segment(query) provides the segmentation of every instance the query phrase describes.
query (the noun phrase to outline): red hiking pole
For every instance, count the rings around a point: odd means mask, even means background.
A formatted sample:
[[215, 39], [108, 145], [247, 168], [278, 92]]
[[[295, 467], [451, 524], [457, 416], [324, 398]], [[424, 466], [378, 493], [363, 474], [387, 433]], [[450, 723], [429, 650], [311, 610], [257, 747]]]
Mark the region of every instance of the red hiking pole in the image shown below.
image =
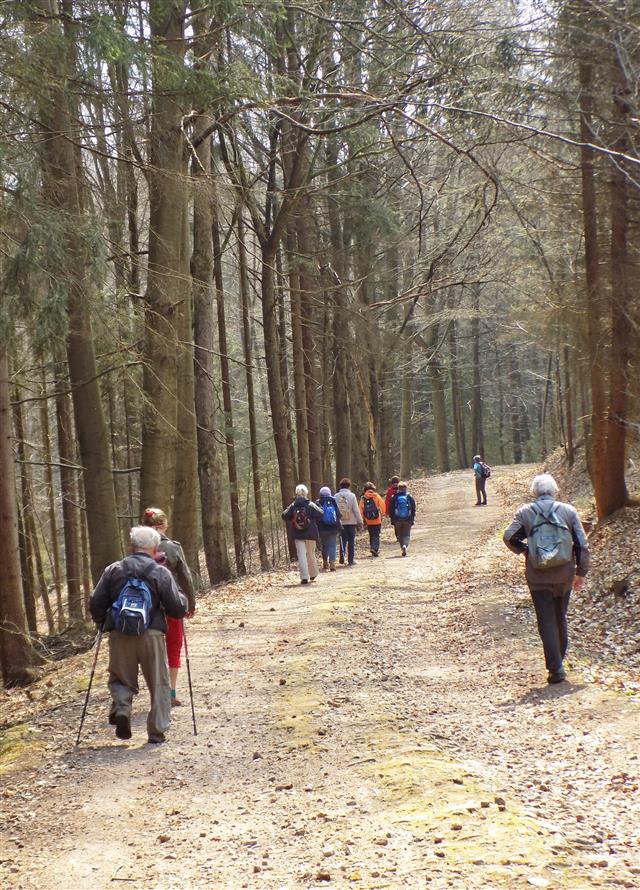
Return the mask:
[[183, 638], [185, 650], [185, 657], [187, 669], [188, 683], [189, 687], [192, 715], [194, 736], [197, 736], [197, 731], [193, 695], [190, 665], [187, 638], [183, 620], [182, 619]]
[[97, 663], [103, 631], [103, 627], [101, 626], [98, 632], [96, 648], [88, 687], [85, 699], [76, 741], [74, 746], [78, 746], [80, 742], [81, 733], [85, 717], [91, 689]]

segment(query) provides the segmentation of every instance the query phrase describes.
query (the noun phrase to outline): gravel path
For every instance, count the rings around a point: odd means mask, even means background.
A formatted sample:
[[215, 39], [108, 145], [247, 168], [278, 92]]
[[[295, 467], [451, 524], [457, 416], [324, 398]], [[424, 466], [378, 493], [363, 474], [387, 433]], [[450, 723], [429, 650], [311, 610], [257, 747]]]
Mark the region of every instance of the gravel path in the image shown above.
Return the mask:
[[157, 749], [144, 744], [145, 692], [139, 697], [131, 743], [116, 742], [105, 722], [107, 701], [100, 671], [81, 748], [71, 750], [82, 694], [37, 722], [44, 736], [40, 764], [5, 776], [0, 885], [11, 888], [99, 890], [121, 886], [143, 890], [324, 887], [592, 888], [640, 886], [638, 782], [640, 722], [637, 703], [584, 682], [574, 668], [567, 683], [549, 688], [529, 604], [494, 573], [496, 561], [505, 559], [498, 532], [510, 517], [494, 496], [488, 508], [474, 508], [470, 474], [453, 473], [414, 483], [420, 514], [409, 556], [403, 560], [388, 528], [380, 559], [370, 559], [359, 537], [359, 563], [301, 588], [293, 571], [245, 582], [241, 597], [220, 593], [206, 598], [188, 629], [199, 735], [193, 738], [188, 708], [178, 711], [168, 744]]

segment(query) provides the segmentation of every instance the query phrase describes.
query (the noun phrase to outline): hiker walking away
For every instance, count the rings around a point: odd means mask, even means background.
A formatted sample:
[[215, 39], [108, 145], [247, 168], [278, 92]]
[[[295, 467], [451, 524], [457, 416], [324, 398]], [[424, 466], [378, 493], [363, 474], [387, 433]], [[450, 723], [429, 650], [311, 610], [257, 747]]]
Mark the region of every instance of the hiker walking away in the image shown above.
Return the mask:
[[324, 514], [317, 522], [323, 562], [323, 571], [335, 571], [337, 536], [340, 530], [340, 523], [341, 515], [339, 507], [328, 486], [322, 486], [319, 491], [320, 495], [316, 502]]
[[317, 523], [323, 516], [323, 510], [314, 502], [309, 500], [307, 487], [300, 483], [295, 490], [296, 498], [282, 513], [282, 519], [291, 522], [298, 560], [301, 584], [306, 584], [314, 581], [318, 574], [318, 567], [315, 555], [316, 545], [319, 537]]
[[567, 678], [563, 664], [568, 645], [567, 613], [572, 589], [582, 589], [589, 566], [589, 551], [587, 538], [576, 510], [572, 505], [555, 500], [559, 487], [551, 474], [541, 474], [534, 478], [530, 489], [536, 501], [519, 508], [514, 519], [504, 533], [503, 539], [508, 548], [517, 554], [524, 554], [526, 559], [525, 574], [535, 609], [539, 634], [542, 642], [549, 683], [559, 683]]
[[[179, 588], [186, 597], [188, 604], [187, 617], [192, 617], [196, 607], [195, 592], [192, 577], [184, 555], [182, 544], [167, 537], [168, 522], [166, 514], [160, 508], [150, 507], [144, 511], [143, 524], [157, 529], [161, 539], [156, 556], [156, 560], [167, 567], [173, 576]], [[178, 699], [176, 691], [178, 674], [181, 666], [181, 653], [184, 636], [184, 629], [182, 621], [167, 616], [167, 625], [166, 642], [171, 688], [171, 706], [179, 706], [183, 703]]]
[[341, 513], [341, 539], [342, 543], [339, 563], [343, 564], [347, 556], [347, 565], [352, 567], [355, 563], [355, 546], [356, 530], [363, 527], [357, 498], [351, 490], [351, 480], [346, 477], [340, 480], [339, 489], [334, 496]]
[[486, 481], [491, 475], [491, 469], [487, 464], [483, 462], [481, 455], [475, 455], [473, 458], [473, 470], [475, 479], [476, 501], [476, 506], [487, 505]]
[[386, 513], [386, 509], [385, 502], [376, 490], [376, 486], [371, 482], [367, 482], [364, 487], [363, 494], [360, 500], [359, 506], [361, 515], [368, 530], [370, 543], [370, 551], [373, 557], [378, 557], [380, 546], [380, 537], [382, 522], [382, 518]]
[[410, 541], [411, 528], [415, 520], [416, 506], [414, 498], [408, 492], [406, 482], [399, 481], [396, 492], [392, 497], [390, 503], [390, 519], [394, 526], [397, 539], [401, 547], [402, 557], [406, 556]]
[[395, 475], [390, 478], [390, 483], [386, 491], [385, 500], [385, 511], [386, 515], [390, 515], [390, 509], [391, 499], [396, 492], [401, 477]]
[[152, 527], [136, 526], [130, 531], [131, 555], [108, 566], [104, 571], [90, 598], [90, 612], [94, 621], [109, 633], [109, 690], [113, 701], [108, 723], [115, 725], [118, 739], [131, 738], [131, 714], [133, 697], [138, 693], [138, 673], [141, 668], [150, 696], [150, 708], [147, 719], [148, 742], [163, 743], [171, 721], [170, 684], [165, 641], [166, 625], [165, 615], [181, 620], [187, 609], [187, 599], [179, 590], [170, 570], [154, 561], [161, 535]]

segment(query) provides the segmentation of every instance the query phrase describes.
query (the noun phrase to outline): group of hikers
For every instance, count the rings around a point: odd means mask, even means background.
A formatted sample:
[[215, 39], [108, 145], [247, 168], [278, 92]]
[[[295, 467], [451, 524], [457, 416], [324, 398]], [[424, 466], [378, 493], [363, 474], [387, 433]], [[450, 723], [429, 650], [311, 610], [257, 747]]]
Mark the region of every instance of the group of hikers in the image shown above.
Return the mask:
[[416, 504], [405, 483], [394, 475], [383, 499], [373, 482], [367, 481], [359, 501], [352, 489], [351, 479], [345, 477], [340, 480], [338, 489], [333, 495], [329, 486], [321, 486], [317, 500], [310, 500], [307, 486], [301, 483], [296, 487], [294, 500], [282, 513], [282, 518], [289, 523], [297, 554], [301, 584], [313, 583], [319, 572], [315, 550], [319, 544], [322, 556], [322, 571], [336, 571], [336, 558], [339, 546], [339, 563], [350, 567], [355, 564], [356, 532], [366, 526], [369, 537], [369, 547], [372, 557], [379, 557], [383, 516], [388, 516], [401, 549], [402, 557], [406, 556], [410, 541], [411, 528], [415, 521]]
[[[133, 696], [138, 693], [138, 673], [141, 669], [152, 699], [147, 719], [148, 743], [164, 743], [171, 720], [171, 708], [180, 704], [176, 689], [184, 633], [183, 618], [192, 616], [196, 606], [193, 582], [180, 544], [167, 536], [167, 517], [161, 509], [152, 507], [145, 510], [142, 524], [130, 530], [131, 555], [107, 567], [90, 597], [91, 615], [102, 631], [109, 632], [109, 686], [112, 702], [108, 717], [119, 739], [130, 739]], [[534, 502], [521, 506], [504, 534], [504, 543], [515, 553], [525, 556], [525, 575], [533, 601], [550, 684], [566, 680], [564, 661], [568, 644], [567, 614], [571, 590], [582, 588], [589, 565], [588, 542], [576, 510], [572, 505], [557, 501], [558, 486], [551, 474], [536, 475], [531, 486]], [[335, 571], [338, 551], [340, 564], [355, 565], [356, 531], [367, 526], [371, 558], [379, 557], [382, 522], [386, 515], [393, 526], [402, 556], [406, 556], [417, 506], [405, 483], [394, 475], [383, 499], [372, 482], [367, 482], [358, 501], [348, 478], [342, 478], [335, 494], [327, 485], [320, 488], [318, 500], [311, 500], [306, 485], [297, 485], [294, 500], [281, 515], [292, 527], [302, 584], [313, 582], [319, 573], [315, 548], [320, 545], [323, 571]], [[478, 454], [473, 461], [477, 506], [487, 505], [486, 482], [492, 472]]]

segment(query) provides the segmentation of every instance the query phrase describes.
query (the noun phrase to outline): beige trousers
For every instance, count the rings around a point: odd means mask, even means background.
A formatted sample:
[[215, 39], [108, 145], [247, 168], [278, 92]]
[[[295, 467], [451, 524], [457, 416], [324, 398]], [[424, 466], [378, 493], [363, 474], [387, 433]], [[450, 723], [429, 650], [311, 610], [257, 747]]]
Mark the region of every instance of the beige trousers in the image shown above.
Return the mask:
[[140, 666], [149, 691], [151, 702], [147, 720], [147, 731], [149, 736], [158, 736], [164, 734], [170, 726], [171, 707], [169, 674], [164, 632], [150, 629], [140, 636], [129, 636], [114, 630], [109, 634], [109, 689], [113, 700], [112, 713], [116, 715], [125, 715], [130, 718], [133, 698], [139, 691], [138, 680], [138, 670]]
[[301, 579], [307, 581], [311, 578], [315, 578], [318, 574], [318, 567], [315, 554], [316, 550], [316, 540], [295, 540], [296, 551], [298, 558], [299, 568]]

